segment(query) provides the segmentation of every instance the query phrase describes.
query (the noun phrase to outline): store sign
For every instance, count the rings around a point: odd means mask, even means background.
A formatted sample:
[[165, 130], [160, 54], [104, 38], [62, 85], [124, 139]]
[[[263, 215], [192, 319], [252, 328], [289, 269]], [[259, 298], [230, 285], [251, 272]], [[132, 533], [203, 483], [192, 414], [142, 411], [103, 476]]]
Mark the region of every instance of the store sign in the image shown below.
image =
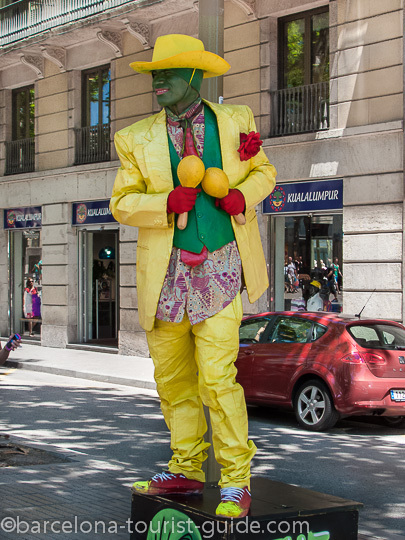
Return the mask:
[[12, 230], [17, 229], [23, 229], [42, 228], [42, 207], [28, 207], [24, 208], [4, 209], [4, 229]]
[[304, 182], [277, 185], [271, 194], [263, 202], [263, 214], [279, 214], [302, 213], [339, 210], [343, 209], [343, 179], [336, 180]]
[[72, 219], [72, 225], [76, 226], [92, 224], [103, 224], [116, 222], [109, 208], [109, 200], [99, 201], [79, 202], [73, 204]]

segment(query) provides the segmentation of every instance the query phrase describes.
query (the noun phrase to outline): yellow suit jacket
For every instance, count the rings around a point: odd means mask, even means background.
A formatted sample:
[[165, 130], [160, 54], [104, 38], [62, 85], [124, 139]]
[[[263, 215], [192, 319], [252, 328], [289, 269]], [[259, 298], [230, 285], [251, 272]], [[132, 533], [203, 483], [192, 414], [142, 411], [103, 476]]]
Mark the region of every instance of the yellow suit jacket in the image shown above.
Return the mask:
[[[167, 214], [167, 199], [170, 191], [174, 188], [172, 176], [166, 125], [166, 115], [164, 110], [115, 133], [115, 144], [121, 163], [115, 181], [110, 204], [111, 212], [117, 221], [126, 225], [139, 227], [137, 250], [137, 284], [139, 320], [142, 327], [149, 332], [153, 328], [158, 301], [168, 265], [173, 243], [174, 214]], [[267, 269], [261, 242], [255, 210], [255, 206], [270, 194], [274, 188], [276, 172], [262, 149], [256, 156], [247, 161], [241, 161], [237, 150], [240, 144], [240, 133], [248, 133], [256, 130], [253, 114], [248, 106], [222, 105], [205, 102], [215, 113], [218, 124], [223, 164], [223, 169], [228, 176], [231, 188], [237, 188], [243, 193], [246, 203], [246, 225], [239, 225], [231, 218], [236, 240], [241, 258], [244, 277], [250, 302], [256, 301], [268, 287]]]

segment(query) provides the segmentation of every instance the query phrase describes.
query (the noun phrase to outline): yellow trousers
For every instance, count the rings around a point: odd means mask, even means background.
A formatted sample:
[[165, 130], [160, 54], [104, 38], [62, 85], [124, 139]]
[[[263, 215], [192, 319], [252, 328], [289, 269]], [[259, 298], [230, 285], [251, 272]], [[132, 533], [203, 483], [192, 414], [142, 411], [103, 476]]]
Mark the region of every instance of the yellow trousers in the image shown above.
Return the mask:
[[155, 378], [165, 421], [171, 433], [171, 446], [173, 454], [168, 467], [170, 472], [184, 474], [187, 478], [205, 482], [205, 477], [201, 467], [206, 458], [209, 445], [204, 439], [207, 428], [203, 407], [203, 403], [209, 408], [215, 457], [221, 467], [221, 478], [219, 483], [221, 487], [235, 486], [239, 487], [250, 486], [250, 462], [256, 451], [254, 443], [248, 440], [248, 422], [243, 388], [235, 382], [236, 370], [234, 363], [239, 349], [239, 328], [242, 316], [242, 304], [239, 293], [230, 305], [215, 315], [192, 327], [186, 314], [181, 323], [166, 322], [156, 319], [154, 329], [146, 334], [155, 369]]

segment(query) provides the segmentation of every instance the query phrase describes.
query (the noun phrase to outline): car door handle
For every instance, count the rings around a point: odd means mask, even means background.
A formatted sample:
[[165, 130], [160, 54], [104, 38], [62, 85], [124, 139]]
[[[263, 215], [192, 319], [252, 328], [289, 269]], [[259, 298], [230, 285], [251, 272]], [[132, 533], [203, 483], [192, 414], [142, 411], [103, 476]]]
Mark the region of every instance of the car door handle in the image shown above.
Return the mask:
[[243, 353], [246, 355], [253, 355], [254, 353], [254, 351], [252, 350], [246, 349], [248, 350], [243, 350]]

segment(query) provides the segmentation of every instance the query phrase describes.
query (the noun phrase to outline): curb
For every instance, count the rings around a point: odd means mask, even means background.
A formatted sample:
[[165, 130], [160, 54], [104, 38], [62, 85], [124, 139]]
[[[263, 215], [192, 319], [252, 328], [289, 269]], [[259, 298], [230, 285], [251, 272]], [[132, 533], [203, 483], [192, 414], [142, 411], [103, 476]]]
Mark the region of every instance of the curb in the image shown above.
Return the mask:
[[7, 367], [11, 367], [21, 369], [46, 373], [57, 375], [96, 381], [97, 382], [101, 382], [120, 385], [140, 388], [145, 389], [156, 390], [156, 383], [151, 381], [140, 380], [114, 376], [87, 372], [83, 372], [61, 368], [31, 364], [19, 361], [8, 360], [4, 365]]

